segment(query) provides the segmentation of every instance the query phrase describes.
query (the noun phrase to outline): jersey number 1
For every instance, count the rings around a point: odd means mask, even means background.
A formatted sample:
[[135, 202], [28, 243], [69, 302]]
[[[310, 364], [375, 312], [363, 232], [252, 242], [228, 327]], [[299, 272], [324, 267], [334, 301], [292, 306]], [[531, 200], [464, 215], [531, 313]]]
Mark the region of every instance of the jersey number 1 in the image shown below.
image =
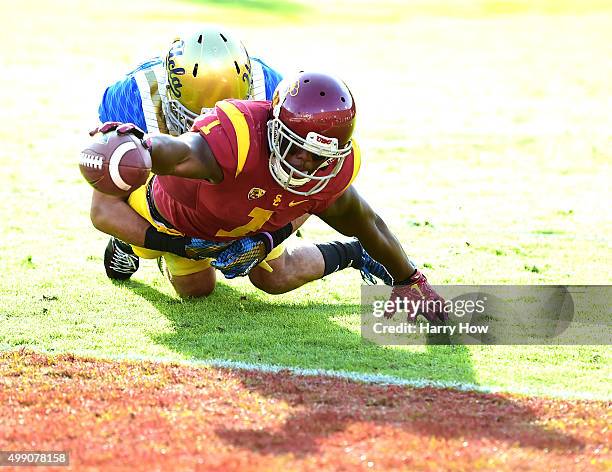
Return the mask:
[[274, 212], [274, 211], [267, 210], [257, 207], [255, 207], [249, 214], [251, 220], [245, 225], [237, 227], [230, 231], [228, 231], [221, 229], [217, 231], [216, 236], [237, 238], [245, 235], [250, 232], [256, 232], [270, 219]]

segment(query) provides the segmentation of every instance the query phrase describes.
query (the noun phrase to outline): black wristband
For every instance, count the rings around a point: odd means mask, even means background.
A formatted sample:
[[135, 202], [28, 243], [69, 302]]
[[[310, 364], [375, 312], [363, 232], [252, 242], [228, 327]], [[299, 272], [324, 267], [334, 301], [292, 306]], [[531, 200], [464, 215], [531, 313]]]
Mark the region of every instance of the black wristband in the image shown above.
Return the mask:
[[264, 243], [267, 253], [269, 253], [276, 247], [289, 237], [293, 231], [292, 223], [288, 223], [287, 225], [273, 232], [263, 232], [253, 236]]
[[183, 257], [187, 257], [185, 247], [187, 245], [191, 242], [191, 238], [182, 236], [172, 236], [158, 231], [152, 226], [147, 229], [145, 236], [144, 247], [149, 249], [172, 253]]
[[269, 233], [272, 238], [273, 247], [276, 247], [289, 237], [293, 231], [292, 223], [288, 223], [286, 226], [273, 232]]

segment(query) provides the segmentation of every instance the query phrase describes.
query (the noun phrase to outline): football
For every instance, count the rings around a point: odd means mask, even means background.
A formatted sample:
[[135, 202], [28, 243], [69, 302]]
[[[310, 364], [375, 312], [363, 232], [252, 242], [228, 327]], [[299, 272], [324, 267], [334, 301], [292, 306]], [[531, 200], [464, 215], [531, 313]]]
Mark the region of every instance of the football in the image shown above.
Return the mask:
[[150, 153], [142, 144], [139, 139], [131, 134], [118, 134], [114, 132], [104, 134], [98, 133], [87, 147], [81, 151], [79, 165], [81, 173], [87, 182], [98, 191], [110, 195], [122, 197], [129, 195], [132, 191], [146, 183], [152, 165]]

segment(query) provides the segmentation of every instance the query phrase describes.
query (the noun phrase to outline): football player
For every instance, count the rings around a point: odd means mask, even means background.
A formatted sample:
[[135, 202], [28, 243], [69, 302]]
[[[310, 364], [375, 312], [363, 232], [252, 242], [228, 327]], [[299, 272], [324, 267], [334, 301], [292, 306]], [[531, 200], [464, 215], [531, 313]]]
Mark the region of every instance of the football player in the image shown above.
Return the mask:
[[[388, 271], [394, 285], [391, 297], [405, 299], [423, 299], [441, 302], [421, 304], [427, 309], [423, 313], [429, 320], [437, 322], [444, 319], [443, 301], [430, 285], [425, 277], [409, 260], [396, 237], [351, 184], [359, 171], [361, 157], [358, 145], [352, 138], [356, 114], [353, 96], [345, 84], [333, 76], [312, 72], [302, 72], [278, 85], [271, 101], [224, 100], [208, 113], [196, 119], [191, 131], [178, 137], [163, 135], [148, 137], [134, 125], [105, 124], [100, 132], [113, 130], [138, 136], [151, 154], [153, 176], [148, 183], [131, 194], [128, 203], [158, 230], [223, 242], [257, 234], [254, 245], [248, 248], [249, 258], [255, 253], [257, 262], [266, 262], [271, 270], [261, 265], [248, 269], [250, 281], [257, 287], [269, 293], [283, 293], [347, 267], [363, 265], [365, 250]], [[297, 219], [310, 214], [315, 215], [342, 234], [356, 238], [352, 241], [321, 244], [303, 244], [289, 252], [277, 243], [286, 235], [277, 233]], [[180, 294], [203, 294], [202, 287], [214, 286], [208, 260], [192, 261], [171, 259], [167, 260], [169, 273], [181, 283], [174, 286]], [[149, 227], [140, 237], [147, 249], [135, 247], [134, 251], [143, 257], [156, 257], [166, 250], [167, 244], [155, 229]], [[245, 248], [240, 248], [233, 254], [221, 254], [211, 265], [226, 270], [241, 266]]]
[[[174, 40], [165, 58], [156, 58], [142, 64], [124, 78], [107, 88], [99, 108], [99, 120], [107, 122], [133, 122], [146, 132], [159, 132], [178, 135], [187, 131], [202, 110], [212, 107], [219, 100], [226, 98], [270, 99], [281, 78], [280, 74], [269, 67], [259, 58], [250, 59], [243, 45], [228, 31], [215, 26], [208, 26], [186, 33]], [[139, 258], [128, 243], [140, 246], [147, 245], [140, 235], [150, 228], [149, 222], [132, 210], [123, 199], [102, 194], [94, 190], [91, 209], [91, 219], [96, 228], [113, 236], [109, 241], [104, 254], [104, 267], [109, 278], [121, 280], [129, 278], [139, 268]], [[177, 256], [201, 259], [219, 255], [228, 244], [192, 238], [173, 237], [174, 232], [155, 234], [158, 245], [163, 241], [164, 252], [170, 252]], [[226, 264], [221, 269], [228, 278], [246, 274], [256, 264], [253, 239], [248, 237], [236, 242], [224, 257]], [[367, 282], [375, 283], [374, 275], [389, 283], [390, 279], [384, 268], [364, 253], [361, 262], [355, 264]], [[208, 293], [214, 285], [214, 278], [208, 277], [208, 285], [204, 285], [196, 292], [181, 288], [181, 271], [170, 280], [181, 295], [199, 295]], [[297, 229], [306, 220], [307, 214], [273, 234], [278, 244]], [[266, 263], [262, 261], [262, 267], [272, 270]]]
[[[146, 132], [171, 134], [177, 136], [188, 131], [202, 110], [213, 107], [217, 101], [228, 98], [264, 100], [270, 99], [282, 76], [256, 57], [250, 58], [242, 43], [230, 32], [217, 26], [207, 25], [200, 29], [185, 32], [174, 40], [165, 58], [156, 57], [141, 64], [123, 78], [107, 88], [100, 103], [98, 113], [101, 122], [115, 121], [133, 123]], [[109, 196], [94, 190], [90, 218], [97, 229], [116, 236], [111, 238], [105, 251], [104, 262], [107, 275], [114, 279], [127, 279], [138, 269], [139, 260], [123, 239], [130, 240], [130, 223], [137, 227], [148, 226], [148, 222], [140, 217], [120, 198]], [[135, 241], [141, 245], [145, 241]]]

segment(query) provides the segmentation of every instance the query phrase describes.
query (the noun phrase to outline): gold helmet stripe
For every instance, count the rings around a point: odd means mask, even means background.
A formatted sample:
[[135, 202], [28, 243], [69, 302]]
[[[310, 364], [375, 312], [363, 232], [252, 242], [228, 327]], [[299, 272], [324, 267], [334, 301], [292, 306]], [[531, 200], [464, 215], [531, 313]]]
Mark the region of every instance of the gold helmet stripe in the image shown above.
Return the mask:
[[256, 100], [266, 100], [265, 77], [261, 64], [256, 61], [251, 61], [252, 75], [252, 82], [251, 99]]
[[218, 107], [223, 110], [230, 120], [234, 128], [236, 134], [238, 154], [238, 159], [235, 177], [237, 177], [242, 171], [246, 162], [250, 147], [250, 135], [248, 126], [245, 118], [242, 112], [233, 104], [227, 101], [222, 101], [217, 103]]
[[353, 172], [351, 178], [349, 182], [343, 190], [342, 193], [347, 190], [349, 186], [353, 183], [359, 172], [361, 164], [361, 153], [360, 148], [355, 140], [353, 138], [352, 142], [353, 160]]

